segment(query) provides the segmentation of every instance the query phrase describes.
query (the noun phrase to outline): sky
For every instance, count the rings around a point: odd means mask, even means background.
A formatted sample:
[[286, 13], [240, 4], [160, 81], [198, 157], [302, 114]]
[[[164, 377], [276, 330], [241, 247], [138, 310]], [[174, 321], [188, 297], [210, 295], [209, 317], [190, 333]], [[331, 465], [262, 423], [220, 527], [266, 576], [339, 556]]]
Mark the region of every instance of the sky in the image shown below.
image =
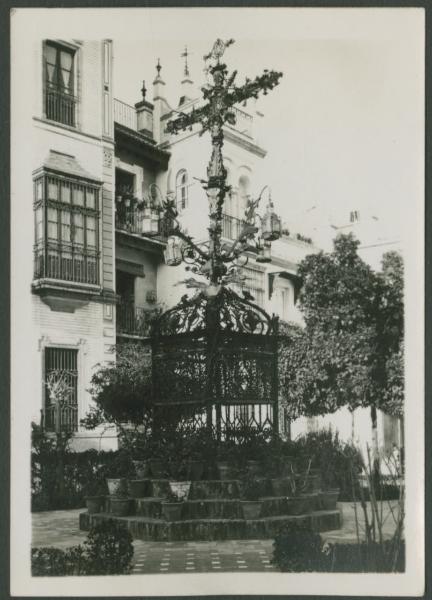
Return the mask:
[[167, 99], [175, 107], [179, 99], [184, 60], [181, 55], [187, 43], [189, 53], [189, 69], [197, 89], [204, 83], [203, 58], [217, 37], [237, 40], [226, 52], [225, 59], [230, 69], [238, 69], [238, 82], [261, 73], [266, 68], [284, 72], [280, 85], [258, 102], [257, 107], [263, 114], [259, 141], [268, 153], [255, 180], [271, 185], [275, 204], [283, 219], [301, 225], [306, 215], [314, 216], [313, 222], [328, 220], [338, 225], [347, 222], [350, 210], [358, 210], [363, 217], [376, 216], [384, 236], [402, 238], [414, 200], [421, 192], [423, 176], [423, 57], [422, 16], [418, 11], [394, 10], [224, 9], [143, 10], [138, 39], [131, 33], [126, 40], [122, 32], [114, 37], [114, 96], [132, 105], [139, 100], [142, 80], [146, 81], [147, 99], [151, 100], [156, 60], [160, 58]]

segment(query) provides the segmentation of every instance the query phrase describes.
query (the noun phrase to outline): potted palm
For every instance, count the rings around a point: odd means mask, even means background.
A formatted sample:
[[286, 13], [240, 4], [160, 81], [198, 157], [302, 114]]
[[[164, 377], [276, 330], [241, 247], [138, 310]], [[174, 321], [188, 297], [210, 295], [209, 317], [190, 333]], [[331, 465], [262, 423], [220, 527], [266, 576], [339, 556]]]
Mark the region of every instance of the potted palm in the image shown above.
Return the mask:
[[181, 498], [177, 494], [170, 490], [165, 499], [161, 503], [162, 514], [166, 521], [177, 521], [181, 520], [182, 511], [183, 505], [183, 499]]
[[246, 471], [242, 477], [240, 497], [241, 497], [240, 503], [242, 508], [244, 518], [247, 520], [254, 520], [259, 518], [262, 506], [262, 501], [260, 497], [260, 491], [258, 483], [250, 473], [249, 471]]

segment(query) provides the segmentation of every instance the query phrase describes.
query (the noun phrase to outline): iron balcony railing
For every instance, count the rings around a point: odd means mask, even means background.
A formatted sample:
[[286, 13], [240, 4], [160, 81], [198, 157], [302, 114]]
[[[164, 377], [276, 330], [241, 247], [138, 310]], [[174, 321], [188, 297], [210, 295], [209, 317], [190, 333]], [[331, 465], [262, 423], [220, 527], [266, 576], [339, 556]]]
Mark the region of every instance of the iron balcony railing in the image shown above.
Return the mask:
[[[123, 203], [117, 203], [116, 208], [116, 215], [115, 219], [116, 229], [128, 232], [137, 235], [147, 235], [143, 228], [144, 212], [137, 208], [125, 207]], [[158, 224], [158, 231], [157, 235], [153, 235], [151, 236], [165, 241], [169, 236], [171, 227], [164, 219], [159, 219]]]
[[152, 310], [137, 306], [130, 302], [118, 302], [116, 310], [116, 328], [117, 334], [130, 335], [144, 337], [149, 337], [151, 328], [153, 311]]
[[46, 102], [45, 109], [47, 118], [73, 127], [76, 125], [76, 99], [75, 97], [61, 92], [57, 90], [46, 90]]
[[114, 99], [114, 121], [128, 128], [137, 131], [137, 116], [136, 111], [134, 107], [117, 99]]
[[249, 114], [242, 110], [236, 107], [233, 107], [233, 111], [235, 115], [236, 121], [234, 128], [242, 133], [243, 133], [249, 137], [252, 137], [253, 133], [253, 117]]
[[35, 279], [47, 278], [93, 285], [99, 285], [99, 258], [98, 253], [85, 252], [68, 248], [56, 249], [50, 248], [38, 247], [35, 249], [34, 272]]
[[235, 240], [241, 232], [245, 225], [245, 221], [236, 217], [231, 216], [223, 213], [222, 218], [222, 237], [227, 238], [225, 239]]
[[60, 406], [58, 403], [44, 407], [41, 411], [41, 425], [44, 431], [55, 432], [78, 431], [78, 405], [66, 405]]

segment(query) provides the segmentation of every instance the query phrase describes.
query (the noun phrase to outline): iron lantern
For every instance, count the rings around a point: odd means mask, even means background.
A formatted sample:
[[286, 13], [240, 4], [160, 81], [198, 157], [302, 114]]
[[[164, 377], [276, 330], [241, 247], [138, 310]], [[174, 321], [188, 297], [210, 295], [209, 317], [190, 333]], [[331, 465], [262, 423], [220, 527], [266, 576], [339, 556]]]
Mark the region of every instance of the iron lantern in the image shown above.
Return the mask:
[[280, 238], [281, 234], [281, 220], [279, 216], [274, 212], [273, 202], [270, 200], [267, 206], [266, 211], [262, 219], [262, 236], [264, 240], [270, 241], [274, 241]]
[[164, 252], [164, 256], [165, 262], [167, 266], [177, 266], [181, 264], [183, 256], [181, 248], [181, 244], [177, 237], [173, 236], [170, 236], [167, 241], [167, 245]]
[[271, 242], [264, 240], [259, 239], [257, 246], [258, 254], [257, 252], [256, 262], [261, 263], [266, 263], [271, 262]]
[[159, 232], [159, 213], [157, 209], [155, 208], [151, 208], [151, 234], [156, 236]]
[[151, 235], [152, 231], [152, 223], [151, 212], [150, 208], [149, 208], [145, 206], [144, 207], [142, 215], [142, 234], [145, 235]]

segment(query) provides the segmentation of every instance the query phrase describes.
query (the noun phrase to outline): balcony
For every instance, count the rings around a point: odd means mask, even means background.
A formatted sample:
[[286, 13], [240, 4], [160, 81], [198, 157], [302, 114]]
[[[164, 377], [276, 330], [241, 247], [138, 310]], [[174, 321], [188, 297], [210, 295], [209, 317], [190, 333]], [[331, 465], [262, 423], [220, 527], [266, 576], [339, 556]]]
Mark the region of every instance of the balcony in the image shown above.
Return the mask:
[[244, 111], [236, 107], [233, 107], [233, 111], [236, 119], [236, 124], [232, 127], [237, 131], [251, 138], [253, 137], [253, 116]]
[[144, 338], [150, 336], [151, 327], [154, 320], [159, 314], [159, 310], [140, 307], [131, 302], [118, 302], [116, 310], [116, 329], [117, 335], [124, 336], [130, 336]]
[[114, 99], [114, 121], [117, 123], [135, 131], [137, 131], [137, 116], [135, 107], [128, 104], [117, 99]]
[[244, 220], [226, 214], [222, 214], [222, 237], [231, 240], [235, 240], [241, 232], [246, 223]]
[[57, 404], [50, 405], [41, 410], [41, 426], [44, 431], [51, 432], [74, 432], [78, 430], [78, 407], [76, 404], [72, 405], [61, 405], [57, 403]]
[[[131, 206], [127, 207], [124, 202], [116, 202], [115, 226], [117, 230], [123, 231], [135, 235], [146, 235], [143, 228], [144, 211], [136, 206]], [[170, 225], [163, 219], [159, 219], [158, 224], [158, 232], [156, 235], [152, 235], [151, 237], [160, 241], [166, 241], [170, 232]]]
[[75, 128], [75, 115], [76, 99], [75, 97], [56, 90], [46, 90], [45, 104], [46, 118]]

